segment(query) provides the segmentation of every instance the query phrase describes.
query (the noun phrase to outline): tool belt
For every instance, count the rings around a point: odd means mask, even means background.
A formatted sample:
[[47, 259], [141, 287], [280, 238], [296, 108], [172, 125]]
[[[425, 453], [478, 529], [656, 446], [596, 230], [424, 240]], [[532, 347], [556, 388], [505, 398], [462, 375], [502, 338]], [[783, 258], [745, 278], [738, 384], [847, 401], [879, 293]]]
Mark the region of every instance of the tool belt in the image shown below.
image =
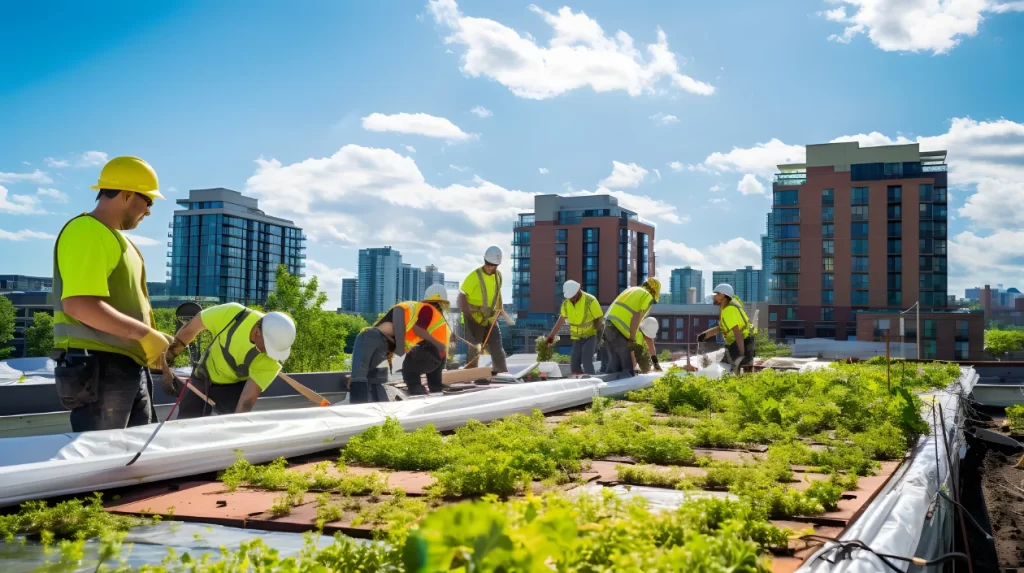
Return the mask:
[[98, 393], [100, 362], [100, 353], [76, 349], [54, 349], [50, 356], [57, 364], [54, 370], [56, 390], [62, 406], [70, 411], [98, 401]]

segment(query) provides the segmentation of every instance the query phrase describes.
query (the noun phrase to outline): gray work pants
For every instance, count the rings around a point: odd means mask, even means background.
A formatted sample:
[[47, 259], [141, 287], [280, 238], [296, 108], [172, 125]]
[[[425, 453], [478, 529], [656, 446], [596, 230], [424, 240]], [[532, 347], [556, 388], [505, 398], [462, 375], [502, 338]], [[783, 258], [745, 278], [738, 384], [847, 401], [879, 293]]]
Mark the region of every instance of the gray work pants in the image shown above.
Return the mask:
[[597, 336], [595, 335], [585, 338], [573, 340], [571, 355], [571, 373], [576, 374], [583, 373], [591, 375], [595, 374], [594, 362], [594, 358]]
[[604, 340], [604, 344], [608, 359], [608, 365], [607, 369], [602, 369], [607, 373], [629, 372], [631, 376], [635, 374], [632, 366], [632, 362], [630, 346], [625, 336], [622, 335], [616, 327], [612, 326], [605, 329]]
[[[490, 325], [483, 325], [478, 323], [470, 316], [464, 316], [465, 328], [465, 338], [470, 344], [467, 353], [467, 364], [473, 364], [479, 354], [473, 345], [480, 344], [487, 338], [487, 342], [486, 346], [490, 354], [492, 363], [491, 367], [494, 374], [507, 372], [506, 357], [502, 345], [500, 330], [496, 323], [492, 330]], [[491, 334], [487, 337], [489, 329]]]
[[386, 369], [376, 367], [386, 359], [390, 346], [390, 342], [378, 328], [369, 328], [358, 335], [354, 342], [352, 357], [352, 369], [349, 384], [349, 397], [352, 404], [371, 402], [384, 402], [389, 400], [382, 384], [387, 381], [388, 373]]

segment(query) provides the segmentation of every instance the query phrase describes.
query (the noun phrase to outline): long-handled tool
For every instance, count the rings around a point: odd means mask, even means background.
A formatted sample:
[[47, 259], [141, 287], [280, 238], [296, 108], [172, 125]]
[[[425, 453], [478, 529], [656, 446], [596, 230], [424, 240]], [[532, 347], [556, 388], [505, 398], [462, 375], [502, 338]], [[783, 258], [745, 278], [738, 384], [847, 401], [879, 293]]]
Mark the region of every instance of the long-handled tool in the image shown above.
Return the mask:
[[294, 389], [312, 402], [322, 407], [330, 406], [331, 404], [327, 399], [295, 380], [283, 372], [278, 374], [279, 377], [287, 383]]
[[499, 317], [495, 316], [494, 320], [491, 324], [485, 337], [482, 343], [478, 345], [473, 345], [477, 347], [477, 354], [474, 359], [467, 362], [464, 368], [469, 369], [471, 363], [473, 368], [477, 368], [479, 358], [486, 347], [487, 343], [495, 325], [498, 321]]

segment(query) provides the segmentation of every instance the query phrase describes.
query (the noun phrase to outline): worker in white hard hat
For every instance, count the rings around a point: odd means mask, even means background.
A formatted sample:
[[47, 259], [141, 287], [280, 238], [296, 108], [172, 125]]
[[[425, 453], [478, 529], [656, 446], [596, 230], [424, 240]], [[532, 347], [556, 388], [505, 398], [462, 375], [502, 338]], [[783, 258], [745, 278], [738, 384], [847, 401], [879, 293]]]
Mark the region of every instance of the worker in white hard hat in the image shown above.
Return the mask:
[[[192, 373], [189, 383], [210, 399], [216, 406], [210, 404], [191, 391], [185, 391], [180, 403], [178, 418], [193, 418], [209, 415], [215, 411], [220, 414], [243, 413], [251, 411], [261, 393], [274, 381], [290, 354], [296, 335], [295, 323], [291, 317], [281, 312], [264, 313], [236, 303], [226, 303], [205, 309], [179, 330], [165, 355], [168, 366], [204, 329], [212, 333], [213, 338]], [[169, 369], [164, 369], [164, 390], [173, 395], [182, 391]]]
[[492, 375], [507, 371], [506, 358], [503, 348], [500, 331], [495, 324], [499, 317], [503, 317], [510, 326], [515, 325], [515, 320], [504, 312], [501, 295], [502, 277], [498, 268], [502, 261], [502, 250], [497, 246], [491, 246], [485, 251], [483, 265], [469, 274], [462, 283], [457, 301], [465, 328], [465, 339], [469, 343], [467, 367], [475, 366], [483, 345], [487, 348], [491, 357]]
[[392, 307], [375, 323], [361, 332], [354, 341], [349, 392], [350, 403], [382, 402], [389, 401], [383, 385], [387, 381], [388, 371], [380, 366], [386, 359], [390, 368], [394, 355], [403, 356], [402, 373], [409, 393], [415, 395], [428, 394], [420, 379], [426, 374], [430, 392], [440, 393], [444, 389], [441, 381], [450, 340], [450, 330], [447, 323], [448, 299], [446, 289], [441, 285], [431, 285], [426, 291], [422, 301], [403, 301]]
[[568, 279], [563, 286], [563, 295], [565, 300], [561, 304], [559, 317], [547, 339], [548, 346], [553, 344], [558, 332], [565, 323], [569, 324], [572, 345], [570, 366], [572, 374], [595, 374], [594, 359], [596, 344], [604, 327], [604, 318], [600, 305], [594, 296], [583, 291], [579, 282]]
[[735, 294], [733, 287], [723, 282], [714, 289], [714, 303], [720, 307], [719, 324], [699, 334], [697, 338], [698, 342], [702, 342], [721, 333], [727, 346], [726, 352], [723, 361], [736, 367], [737, 372], [744, 368], [752, 367], [754, 358], [754, 337], [756, 330], [744, 309], [741, 301]]
[[123, 156], [114, 158], [105, 164], [93, 189], [97, 191], [95, 208], [68, 221], [60, 231], [53, 247], [53, 358], [56, 362], [55, 387], [62, 405], [70, 411], [70, 425], [73, 432], [127, 428], [155, 422], [150, 368], [162, 368], [161, 360], [172, 338], [157, 330], [147, 291], [145, 263], [141, 252], [124, 232], [134, 230], [150, 212], [155, 200], [162, 199], [156, 173], [146, 161], [136, 157]]
[[631, 344], [631, 349], [633, 357], [633, 367], [641, 373], [647, 373], [651, 371], [652, 365], [655, 371], [662, 371], [656, 353], [655, 341], [659, 327], [658, 320], [653, 317], [646, 317], [641, 322], [635, 339]]

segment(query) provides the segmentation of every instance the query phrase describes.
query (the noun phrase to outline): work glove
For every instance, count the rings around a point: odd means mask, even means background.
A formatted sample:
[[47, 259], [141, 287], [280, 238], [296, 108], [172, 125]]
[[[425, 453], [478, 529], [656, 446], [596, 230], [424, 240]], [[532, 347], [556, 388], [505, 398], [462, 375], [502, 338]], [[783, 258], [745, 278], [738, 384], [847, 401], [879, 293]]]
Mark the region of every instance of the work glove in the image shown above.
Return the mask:
[[151, 328], [139, 341], [143, 351], [146, 362], [146, 366], [153, 368], [163, 368], [161, 362], [165, 353], [173, 340], [173, 337]]
[[185, 381], [178, 377], [171, 369], [169, 365], [165, 363], [163, 366], [161, 374], [161, 386], [164, 392], [171, 396], [176, 396], [184, 389]]
[[708, 335], [707, 331], [705, 331], [698, 334], [697, 338], [697, 342], [703, 342], [708, 339]]
[[175, 360], [188, 346], [178, 338], [174, 336], [173, 340], [165, 353], [165, 359], [168, 365], [168, 366], [173, 365]]
[[550, 346], [554, 343], [554, 339], [556, 339], [552, 336], [548, 336], [546, 339], [547, 345]]
[[658, 360], [656, 357], [652, 356], [651, 358], [654, 368], [655, 371], [661, 372], [663, 370], [662, 369]]

